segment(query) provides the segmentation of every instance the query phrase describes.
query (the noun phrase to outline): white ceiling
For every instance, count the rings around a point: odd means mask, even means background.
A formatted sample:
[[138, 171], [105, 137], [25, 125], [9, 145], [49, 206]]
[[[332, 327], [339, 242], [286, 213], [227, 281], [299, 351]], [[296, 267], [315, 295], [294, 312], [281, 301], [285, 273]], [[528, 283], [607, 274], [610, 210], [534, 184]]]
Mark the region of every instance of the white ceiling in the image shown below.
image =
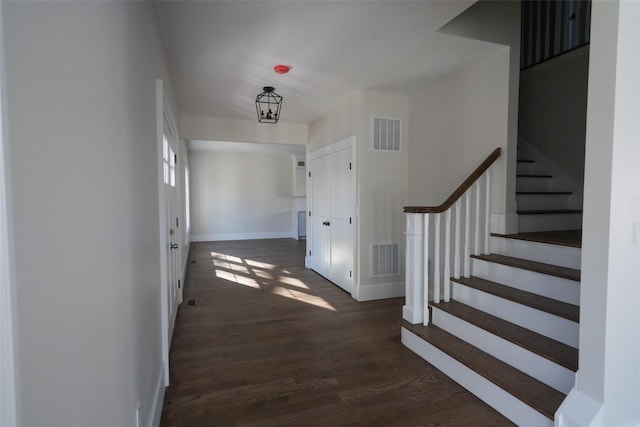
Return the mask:
[[[478, 58], [491, 48], [488, 44], [438, 33], [437, 30], [472, 4], [475, 0], [413, 1], [156, 1], [156, 7], [177, 100], [182, 114], [237, 119], [256, 119], [255, 98], [264, 86], [273, 86], [284, 99], [280, 120], [292, 123], [310, 123], [359, 90], [368, 89], [406, 93], [411, 90], [411, 83], [437, 77]], [[277, 63], [293, 67], [288, 74], [278, 75], [272, 69]]]

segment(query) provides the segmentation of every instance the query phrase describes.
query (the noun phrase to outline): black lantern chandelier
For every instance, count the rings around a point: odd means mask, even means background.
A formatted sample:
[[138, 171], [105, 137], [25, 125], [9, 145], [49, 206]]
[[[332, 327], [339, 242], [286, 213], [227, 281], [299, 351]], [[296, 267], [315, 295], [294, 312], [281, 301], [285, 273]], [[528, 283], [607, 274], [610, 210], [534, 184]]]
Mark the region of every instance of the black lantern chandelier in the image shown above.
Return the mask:
[[274, 124], [277, 123], [280, 116], [280, 112], [282, 104], [283, 98], [275, 92], [273, 87], [268, 86], [263, 88], [263, 92], [256, 97], [256, 107], [259, 123], [270, 123]]

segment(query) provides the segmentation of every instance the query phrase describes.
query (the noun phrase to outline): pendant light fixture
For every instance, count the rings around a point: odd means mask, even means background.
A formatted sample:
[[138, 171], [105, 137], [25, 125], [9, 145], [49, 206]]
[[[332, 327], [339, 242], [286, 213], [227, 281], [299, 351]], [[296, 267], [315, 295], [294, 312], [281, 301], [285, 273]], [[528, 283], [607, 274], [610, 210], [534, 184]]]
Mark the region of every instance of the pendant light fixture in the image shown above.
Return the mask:
[[274, 87], [269, 86], [265, 86], [262, 93], [256, 96], [256, 109], [259, 123], [270, 123], [274, 124], [277, 123], [280, 117], [280, 112], [282, 104], [283, 98], [274, 91]]

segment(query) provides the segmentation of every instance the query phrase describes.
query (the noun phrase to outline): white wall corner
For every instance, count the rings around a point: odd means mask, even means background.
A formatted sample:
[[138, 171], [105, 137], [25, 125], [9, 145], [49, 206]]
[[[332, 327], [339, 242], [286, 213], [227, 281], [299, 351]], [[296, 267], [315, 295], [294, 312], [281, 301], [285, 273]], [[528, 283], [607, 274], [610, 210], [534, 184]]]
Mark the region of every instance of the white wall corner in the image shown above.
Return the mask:
[[397, 282], [395, 283], [390, 283], [354, 286], [352, 297], [358, 301], [366, 301], [402, 297], [405, 295], [405, 282]]
[[555, 413], [554, 422], [555, 427], [590, 427], [603, 426], [603, 404], [597, 401], [579, 391], [574, 387], [570, 392], [559, 408]]

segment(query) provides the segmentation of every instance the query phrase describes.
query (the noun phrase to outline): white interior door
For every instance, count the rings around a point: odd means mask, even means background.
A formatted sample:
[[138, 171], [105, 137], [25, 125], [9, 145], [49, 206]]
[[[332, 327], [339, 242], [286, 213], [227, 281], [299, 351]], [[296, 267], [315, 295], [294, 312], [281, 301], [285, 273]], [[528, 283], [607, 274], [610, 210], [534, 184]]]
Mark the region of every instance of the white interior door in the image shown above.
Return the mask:
[[329, 249], [329, 270], [328, 277], [350, 294], [353, 290], [352, 282], [353, 258], [353, 192], [352, 179], [353, 151], [352, 147], [348, 147], [329, 154], [330, 170], [330, 213], [328, 222], [330, 244]]
[[311, 238], [308, 237], [310, 244], [309, 267], [325, 277], [328, 273], [328, 258], [329, 236], [327, 228], [330, 213], [329, 174], [329, 160], [327, 155], [322, 155], [312, 159], [310, 168], [312, 176], [310, 178], [312, 196], [310, 209], [311, 215], [310, 220]]
[[165, 129], [163, 140], [163, 159], [164, 179], [165, 205], [167, 222], [166, 227], [166, 236], [167, 278], [166, 283], [168, 324], [167, 322], [169, 342], [170, 344], [180, 299], [179, 267], [180, 237], [178, 231], [178, 215], [177, 168], [177, 159], [175, 147], [175, 138], [173, 138], [169, 129]]

